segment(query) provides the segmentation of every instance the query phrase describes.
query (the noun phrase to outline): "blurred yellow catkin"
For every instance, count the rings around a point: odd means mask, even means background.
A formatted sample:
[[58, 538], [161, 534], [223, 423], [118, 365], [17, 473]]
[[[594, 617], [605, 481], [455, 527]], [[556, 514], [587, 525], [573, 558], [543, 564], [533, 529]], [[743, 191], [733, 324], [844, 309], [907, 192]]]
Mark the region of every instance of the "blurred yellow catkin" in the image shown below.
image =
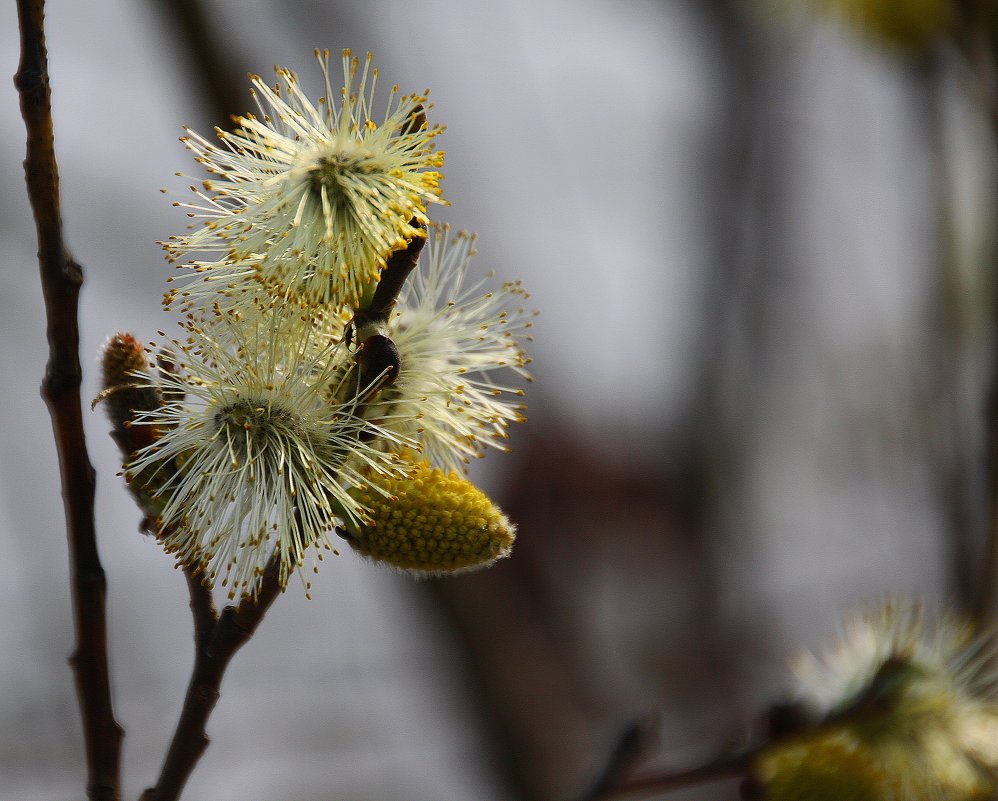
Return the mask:
[[919, 605], [894, 601], [849, 623], [841, 641], [817, 655], [803, 655], [798, 665], [798, 702], [819, 713], [813, 726], [788, 739], [775, 741], [758, 756], [750, 773], [763, 801], [988, 801], [994, 798], [998, 773], [998, 700], [993, 663], [993, 643], [975, 636], [973, 628], [947, 617], [933, 627], [924, 623]]
[[954, 20], [954, 9], [952, 0], [824, 0], [830, 10], [866, 35], [883, 44], [909, 51], [916, 51], [924, 48], [946, 31]]

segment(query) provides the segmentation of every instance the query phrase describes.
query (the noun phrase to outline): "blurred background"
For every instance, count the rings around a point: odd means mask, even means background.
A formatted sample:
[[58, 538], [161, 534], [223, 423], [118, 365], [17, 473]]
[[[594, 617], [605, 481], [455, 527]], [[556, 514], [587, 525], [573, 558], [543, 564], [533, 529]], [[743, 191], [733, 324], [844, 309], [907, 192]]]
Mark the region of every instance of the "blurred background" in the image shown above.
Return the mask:
[[[525, 281], [537, 309], [529, 421], [515, 432], [511, 455], [491, 454], [474, 472], [521, 529], [513, 557], [493, 569], [455, 579], [417, 582], [344, 552], [316, 576], [310, 602], [293, 583], [231, 666], [209, 729], [212, 743], [184, 793], [192, 801], [375, 801], [570, 801], [590, 788], [623, 732], [638, 731], [640, 764], [667, 769], [691, 766], [756, 733], [765, 710], [791, 688], [787, 657], [829, 640], [843, 614], [893, 595], [921, 597], [929, 607], [972, 607], [979, 582], [987, 513], [985, 406], [994, 347], [995, 134], [972, 60], [936, 35], [932, 2], [909, 3], [916, 15], [885, 41], [812, 6], [729, 0], [543, 0], [394, 2], [49, 0], [47, 30], [67, 243], [86, 273], [81, 312], [85, 399], [98, 393], [97, 354], [105, 336], [126, 329], [145, 341], [173, 325], [159, 304], [170, 271], [157, 244], [187, 223], [159, 189], [181, 195], [195, 169], [178, 140], [182, 123], [203, 131], [250, 107], [245, 74], [287, 65], [318, 95], [313, 48], [371, 50], [384, 80], [410, 92], [431, 88], [431, 122], [446, 123], [445, 208], [432, 215], [480, 234], [477, 270]], [[73, 644], [64, 527], [51, 427], [38, 392], [47, 352], [32, 223], [23, 185], [24, 132], [12, 83], [1, 83], [0, 314], [6, 346], [0, 356], [0, 798], [33, 801], [80, 798], [84, 783], [83, 749], [68, 656]], [[117, 476], [119, 460], [101, 410], [87, 415], [90, 455], [97, 468], [99, 545], [108, 575], [114, 698], [124, 729], [124, 798], [135, 798], [156, 776], [179, 711], [194, 654], [186, 588], [171, 559], [138, 530], [140, 515]], [[19, 45], [11, 7], [0, 30], [1, 73], [15, 73]], [[737, 781], [677, 792], [671, 798], [735, 801]]]

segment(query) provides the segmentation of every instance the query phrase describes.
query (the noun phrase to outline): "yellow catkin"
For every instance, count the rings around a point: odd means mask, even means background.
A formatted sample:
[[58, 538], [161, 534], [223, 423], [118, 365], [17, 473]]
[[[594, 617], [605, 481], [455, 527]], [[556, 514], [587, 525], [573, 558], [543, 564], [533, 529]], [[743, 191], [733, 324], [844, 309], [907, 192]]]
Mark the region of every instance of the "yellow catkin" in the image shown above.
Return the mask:
[[515, 537], [515, 528], [489, 498], [466, 479], [454, 472], [445, 472], [422, 462], [415, 465], [411, 475], [405, 478], [383, 476], [371, 477], [371, 481], [388, 495], [369, 487], [350, 491], [351, 495], [370, 511], [370, 523], [349, 527], [346, 537], [354, 549], [371, 558], [404, 570], [430, 574], [446, 574], [482, 567], [509, 554]]
[[872, 739], [861, 729], [846, 725], [827, 729], [773, 746], [762, 753], [753, 767], [752, 775], [762, 790], [761, 798], [765, 801], [944, 801], [988, 801], [994, 797], [995, 785], [993, 778], [960, 754], [953, 752], [945, 738], [933, 737], [931, 730], [922, 732], [919, 739], [907, 742], [881, 735]]
[[953, 0], [832, 0], [832, 4], [842, 16], [870, 36], [888, 45], [908, 50], [918, 50], [928, 45], [930, 41], [940, 36], [953, 21]]
[[753, 774], [763, 789], [762, 798], [766, 801], [887, 801], [883, 781], [869, 755], [840, 731], [832, 731], [777, 745], [762, 754], [753, 769]]

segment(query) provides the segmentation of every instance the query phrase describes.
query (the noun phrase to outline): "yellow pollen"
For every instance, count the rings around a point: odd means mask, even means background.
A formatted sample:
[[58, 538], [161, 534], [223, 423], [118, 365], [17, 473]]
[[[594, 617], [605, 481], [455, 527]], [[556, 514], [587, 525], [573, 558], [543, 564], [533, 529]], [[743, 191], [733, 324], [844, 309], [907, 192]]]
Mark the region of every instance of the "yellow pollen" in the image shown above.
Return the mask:
[[463, 477], [453, 472], [447, 473], [424, 462], [418, 462], [407, 477], [372, 475], [368, 477], [373, 485], [352, 490], [350, 494], [368, 510], [371, 518], [368, 525], [358, 524], [347, 529], [348, 540], [354, 549], [378, 561], [382, 561], [400, 569], [432, 574], [452, 573], [484, 566], [509, 554], [515, 537], [515, 528], [489, 498]]

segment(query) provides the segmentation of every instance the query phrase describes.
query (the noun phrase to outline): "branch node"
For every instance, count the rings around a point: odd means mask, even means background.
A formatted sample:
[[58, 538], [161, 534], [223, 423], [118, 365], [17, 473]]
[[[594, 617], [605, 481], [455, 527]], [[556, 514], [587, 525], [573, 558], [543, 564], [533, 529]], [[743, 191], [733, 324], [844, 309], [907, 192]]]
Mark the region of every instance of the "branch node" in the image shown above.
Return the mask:
[[24, 94], [34, 93], [43, 88], [47, 87], [48, 81], [45, 72], [32, 66], [24, 66], [16, 72], [13, 79], [15, 87], [19, 93]]

